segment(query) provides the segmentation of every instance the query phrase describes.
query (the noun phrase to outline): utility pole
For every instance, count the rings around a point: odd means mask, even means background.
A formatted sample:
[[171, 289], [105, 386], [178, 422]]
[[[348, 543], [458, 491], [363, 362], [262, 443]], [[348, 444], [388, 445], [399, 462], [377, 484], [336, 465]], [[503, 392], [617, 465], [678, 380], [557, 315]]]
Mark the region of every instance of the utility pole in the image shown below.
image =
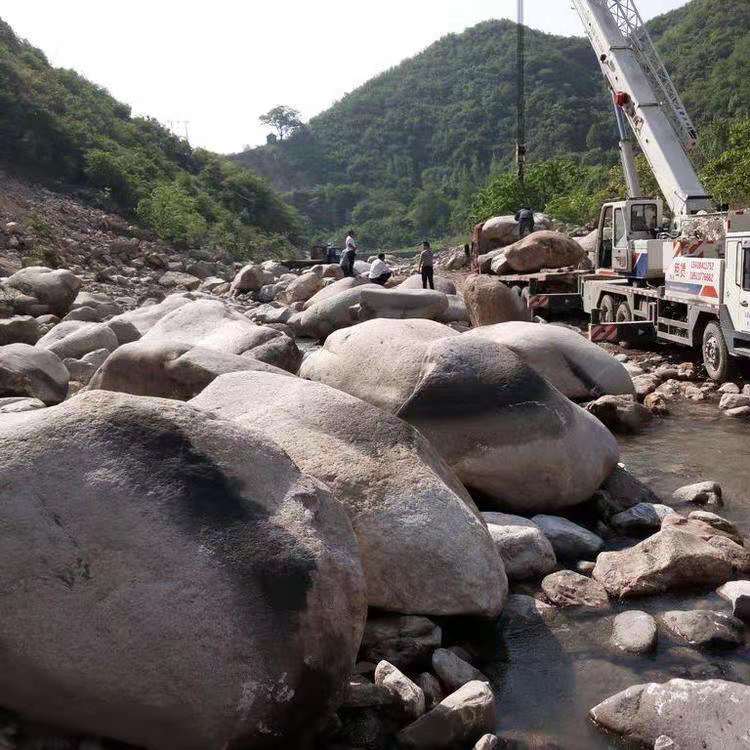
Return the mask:
[[517, 61], [516, 68], [517, 78], [516, 82], [517, 106], [516, 160], [518, 181], [525, 196], [526, 154], [527, 153], [526, 136], [525, 79], [525, 37], [524, 14], [524, 0], [517, 0]]

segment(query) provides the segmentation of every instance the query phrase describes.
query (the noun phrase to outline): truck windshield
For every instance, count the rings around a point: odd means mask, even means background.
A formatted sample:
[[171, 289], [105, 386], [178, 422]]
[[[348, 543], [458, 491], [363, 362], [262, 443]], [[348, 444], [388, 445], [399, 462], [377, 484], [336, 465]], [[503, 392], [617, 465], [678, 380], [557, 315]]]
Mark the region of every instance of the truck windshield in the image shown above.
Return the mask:
[[651, 234], [655, 234], [657, 229], [657, 209], [656, 204], [636, 204], [631, 207], [631, 232], [642, 232]]

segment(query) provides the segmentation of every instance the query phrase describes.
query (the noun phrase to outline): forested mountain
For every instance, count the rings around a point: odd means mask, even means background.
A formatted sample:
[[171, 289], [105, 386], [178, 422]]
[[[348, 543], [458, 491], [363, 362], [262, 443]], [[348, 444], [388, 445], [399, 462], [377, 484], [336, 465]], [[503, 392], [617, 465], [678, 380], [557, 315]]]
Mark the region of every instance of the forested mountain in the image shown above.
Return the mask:
[[40, 180], [83, 193], [83, 197], [105, 209], [121, 211], [153, 229], [163, 239], [186, 244], [225, 249], [240, 257], [274, 248], [284, 249], [299, 239], [302, 226], [298, 215], [265, 181], [242, 166], [204, 150], [195, 150], [153, 120], [131, 116], [130, 108], [73, 71], [53, 68], [42, 52], [16, 36], [10, 27], [0, 19], [0, 164]]
[[[322, 238], [353, 222], [370, 244], [403, 243], [422, 234], [464, 229], [471, 216], [476, 193], [490, 178], [511, 167], [514, 150], [515, 97], [514, 93], [516, 26], [509, 21], [488, 21], [458, 34], [449, 35], [419, 54], [363, 85], [287, 139], [233, 157], [267, 176], [307, 218], [309, 230]], [[684, 7], [649, 22], [650, 30], [697, 124], [707, 130], [709, 147], [727, 144], [727, 124], [750, 113], [750, 4], [745, 0], [693, 0]], [[531, 30], [527, 34], [528, 140], [532, 162], [570, 155], [574, 163], [602, 170], [616, 163], [616, 134], [609, 101], [594, 55], [586, 39], [559, 37]]]

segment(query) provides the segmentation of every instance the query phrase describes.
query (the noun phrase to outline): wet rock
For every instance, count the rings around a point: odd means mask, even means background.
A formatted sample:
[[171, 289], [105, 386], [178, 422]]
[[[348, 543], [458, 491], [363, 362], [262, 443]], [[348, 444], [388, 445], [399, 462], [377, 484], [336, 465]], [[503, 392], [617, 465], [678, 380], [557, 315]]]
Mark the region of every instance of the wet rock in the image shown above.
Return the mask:
[[555, 569], [557, 562], [552, 545], [539, 527], [531, 521], [519, 516], [497, 513], [483, 513], [490, 534], [504, 563], [506, 573], [511, 581], [524, 580], [544, 576]]
[[388, 688], [382, 685], [377, 685], [364, 676], [356, 675], [349, 679], [344, 689], [342, 703], [342, 708], [368, 708], [388, 706], [394, 702], [394, 695]]
[[564, 570], [549, 575], [543, 579], [541, 586], [545, 595], [554, 606], [567, 608], [580, 606], [596, 608], [606, 608], [610, 605], [607, 593], [599, 583], [591, 579], [569, 570]]
[[34, 643], [34, 680], [6, 681], [0, 691], [1, 704], [37, 722], [58, 725], [142, 747], [207, 750], [242, 744], [263, 747], [271, 736], [281, 746], [294, 747], [315, 721], [331, 709], [355, 659], [366, 612], [364, 581], [356, 540], [341, 506], [325, 488], [300, 472], [285, 453], [266, 437], [178, 402], [97, 392], [81, 394], [59, 406], [0, 419], [0, 472], [4, 481], [2, 586], [8, 607], [1, 622], [5, 674], [23, 673], [28, 667], [25, 644]]
[[717, 592], [722, 598], [732, 603], [733, 613], [735, 617], [745, 621], [750, 621], [750, 581], [732, 581], [719, 588]]
[[[738, 556], [746, 557], [743, 548], [726, 539], [717, 538], [706, 541], [695, 535], [681, 530], [667, 528], [631, 548], [618, 552], [603, 552], [598, 556], [593, 578], [602, 584], [611, 596], [622, 598], [647, 595], [689, 587], [718, 585], [732, 579], [739, 566]], [[724, 547], [722, 540], [732, 547]]]
[[650, 615], [641, 611], [634, 610], [621, 613], [615, 617], [613, 626], [612, 643], [617, 648], [630, 653], [640, 654], [649, 652], [655, 647], [657, 635], [657, 625], [655, 619]]
[[739, 394], [741, 391], [738, 385], [732, 382], [728, 382], [723, 384], [717, 389], [717, 393], [724, 395], [727, 394]]
[[654, 416], [664, 416], [669, 414], [669, 409], [667, 401], [662, 394], [653, 392], [655, 393], [649, 393], [643, 400], [644, 407], [648, 409]]
[[681, 487], [674, 492], [672, 496], [673, 503], [693, 503], [703, 505], [722, 505], [722, 487], [716, 482], [707, 481]]
[[18, 343], [0, 347], [0, 397], [27, 397], [38, 399], [48, 405], [56, 404], [64, 400], [68, 392], [69, 374], [59, 357], [52, 353], [29, 345]]
[[378, 665], [375, 671], [375, 685], [386, 689], [391, 695], [395, 704], [399, 706], [400, 710], [406, 718], [413, 720], [418, 718], [425, 713], [425, 697], [422, 689], [393, 665], [383, 659]]
[[463, 293], [471, 322], [474, 327], [514, 321], [529, 321], [529, 313], [519, 295], [512, 291], [508, 286], [498, 279], [488, 275], [470, 275], [466, 280], [463, 289]]
[[383, 616], [368, 618], [361, 645], [360, 658], [372, 662], [386, 660], [401, 669], [411, 669], [429, 665], [433, 651], [441, 646], [442, 634], [440, 627], [427, 618], [415, 616]]
[[[644, 374], [632, 378], [632, 382], [635, 389], [636, 397], [643, 402], [647, 396], [655, 391], [661, 383], [661, 379], [657, 376], [653, 374]], [[663, 394], [660, 394], [660, 398], [664, 398]]]
[[652, 533], [661, 529], [663, 519], [676, 513], [670, 506], [647, 503], [639, 503], [639, 504], [610, 518], [609, 525], [617, 532], [628, 535], [643, 535]]
[[599, 553], [604, 544], [603, 540], [592, 532], [562, 517], [545, 515], [536, 515], [531, 520], [539, 527], [550, 542], [558, 558], [570, 560], [593, 558]]
[[40, 330], [38, 321], [32, 316], [15, 316], [8, 318], [0, 319], [0, 346], [16, 343], [20, 343], [34, 345], [43, 334]]
[[607, 511], [603, 514], [606, 520], [611, 516], [642, 503], [658, 504], [659, 500], [655, 493], [646, 485], [634, 476], [622, 466], [618, 465], [601, 487], [608, 495], [606, 506], [601, 509]]
[[63, 317], [68, 312], [81, 286], [81, 280], [71, 272], [63, 269], [55, 270], [39, 266], [31, 266], [22, 269], [13, 274], [7, 281], [7, 285], [37, 300], [47, 309], [43, 311]]
[[601, 348], [590, 342], [576, 330], [554, 325], [540, 325], [535, 323], [514, 321], [477, 328], [465, 334], [465, 338], [487, 340], [499, 345], [506, 346], [560, 391], [572, 399], [587, 399], [604, 394], [619, 396], [633, 393], [633, 387], [629, 376], [622, 365]]
[[744, 626], [741, 620], [733, 616], [708, 610], [694, 610], [690, 611], [669, 611], [664, 613], [661, 618], [662, 624], [671, 635], [684, 643], [701, 648], [732, 648], [744, 643]]
[[474, 680], [482, 682], [488, 682], [487, 678], [478, 670], [469, 663], [448, 649], [437, 649], [432, 656], [432, 668], [444, 687], [451, 692]]
[[741, 394], [726, 394], [722, 396], [719, 406], [720, 410], [731, 410], [746, 407], [750, 407], [750, 396], [746, 396]]
[[399, 746], [411, 750], [446, 750], [467, 745], [476, 741], [485, 734], [494, 730], [496, 725], [496, 711], [494, 694], [486, 682], [473, 681], [467, 684], [447, 697], [433, 709], [401, 731], [397, 738]]
[[369, 605], [394, 612], [433, 615], [473, 615], [491, 618], [499, 614], [507, 591], [507, 580], [500, 557], [473, 500], [430, 443], [415, 428], [365, 402], [320, 383], [256, 372], [222, 375], [190, 403], [212, 413], [250, 425], [263, 425], [264, 434], [281, 445], [303, 470], [331, 488], [349, 514], [360, 544], [361, 556], [366, 573]]
[[501, 622], [504, 627], [514, 630], [524, 630], [529, 627], [542, 625], [553, 618], [556, 614], [556, 608], [536, 598], [521, 594], [513, 594], [508, 597], [501, 618]]
[[744, 747], [747, 741], [748, 719], [750, 712], [750, 687], [720, 680], [696, 681], [677, 679], [661, 684], [656, 683], [636, 685], [608, 699], [591, 710], [591, 718], [602, 730], [650, 747], [663, 735], [672, 739], [677, 747], [686, 750], [694, 748], [708, 748], [715, 750]]
[[743, 406], [741, 407], [728, 409], [724, 413], [726, 417], [737, 419], [746, 419], [750, 418], [750, 406]]
[[652, 414], [646, 407], [628, 397], [618, 396], [605, 396], [587, 404], [586, 409], [600, 420], [612, 431], [618, 433], [638, 433], [652, 420]]
[[426, 710], [431, 710], [444, 699], [445, 694], [439, 681], [434, 675], [428, 672], [424, 672], [417, 676], [416, 682], [422, 690], [425, 696]]

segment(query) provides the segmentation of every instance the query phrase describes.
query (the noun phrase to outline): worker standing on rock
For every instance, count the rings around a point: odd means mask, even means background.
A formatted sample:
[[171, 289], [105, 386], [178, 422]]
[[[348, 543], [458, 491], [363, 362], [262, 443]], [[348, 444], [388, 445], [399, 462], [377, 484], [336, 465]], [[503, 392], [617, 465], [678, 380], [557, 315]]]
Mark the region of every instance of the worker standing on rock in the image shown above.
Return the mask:
[[535, 226], [535, 220], [533, 210], [526, 208], [522, 208], [515, 214], [515, 219], [519, 225], [519, 235], [521, 239], [534, 232]]
[[429, 288], [435, 290], [434, 281], [434, 256], [429, 242], [426, 239], [422, 244], [422, 251], [420, 255], [419, 268], [421, 274], [423, 289], [427, 289], [429, 284]]
[[345, 276], [350, 277], [355, 277], [354, 269], [357, 247], [355, 239], [355, 234], [354, 230], [350, 230], [346, 238], [345, 244], [345, 248], [342, 254], [340, 264]]
[[369, 274], [369, 278], [371, 282], [384, 286], [393, 274], [393, 272], [385, 261], [385, 254], [380, 253], [372, 265]]

